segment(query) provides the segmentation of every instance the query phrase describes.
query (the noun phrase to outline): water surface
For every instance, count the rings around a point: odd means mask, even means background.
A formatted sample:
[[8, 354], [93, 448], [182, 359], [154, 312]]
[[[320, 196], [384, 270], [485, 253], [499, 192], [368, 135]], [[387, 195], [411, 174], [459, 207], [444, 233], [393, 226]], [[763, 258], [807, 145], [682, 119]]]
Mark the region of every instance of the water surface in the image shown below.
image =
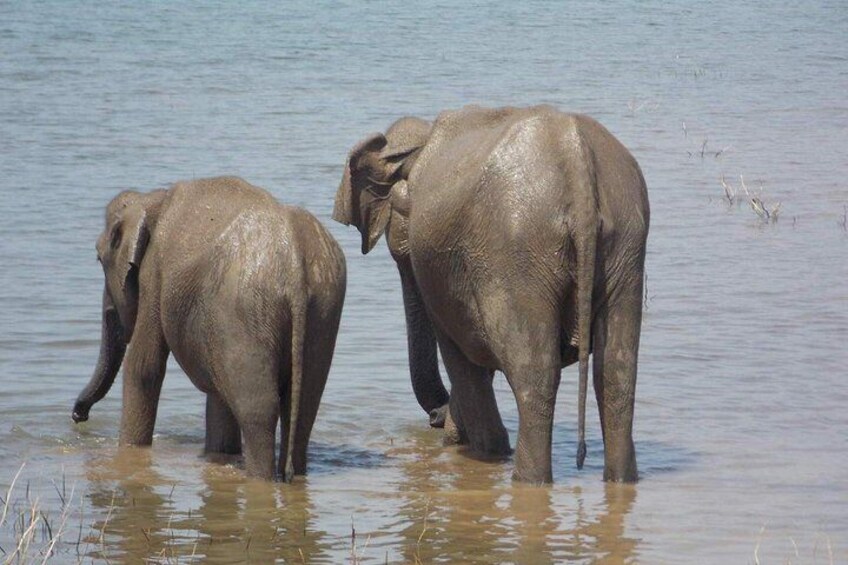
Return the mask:
[[[8, 559], [18, 545], [21, 513], [35, 504], [45, 512], [33, 532], [31, 555], [64, 530], [54, 549], [59, 562], [237, 560], [305, 562], [657, 563], [848, 562], [848, 352], [848, 241], [844, 206], [848, 205], [848, 6], [841, 2], [729, 4], [708, 0], [673, 9], [661, 2], [463, 4], [433, 2], [415, 7], [320, 2], [175, 4], [0, 3], [0, 417], [0, 497], [25, 462], [11, 495], [0, 543]], [[602, 483], [602, 447], [596, 408], [590, 394], [587, 466], [576, 472], [576, 368], [565, 370], [557, 407], [554, 438], [554, 486], [533, 489], [510, 483], [511, 463], [483, 463], [440, 445], [440, 432], [429, 430], [408, 384], [404, 327], [398, 276], [384, 245], [362, 258], [356, 231], [329, 220], [345, 154], [358, 139], [406, 114], [426, 117], [468, 103], [492, 105], [548, 103], [595, 116], [628, 146], [640, 162], [649, 186], [652, 216], [635, 431], [642, 482], [631, 488]], [[319, 216], [341, 243], [348, 257], [349, 287], [337, 351], [313, 437], [309, 475], [289, 486], [248, 482], [236, 464], [202, 460], [203, 399], [174, 363], [168, 367], [153, 449], [117, 450], [120, 398], [117, 390], [93, 409], [90, 422], [75, 426], [69, 418], [74, 398], [91, 374], [98, 352], [101, 273], [93, 249], [106, 202], [122, 188], [155, 188], [180, 179], [234, 173]], [[763, 224], [748, 206], [722, 203], [721, 177], [780, 208], [778, 223]], [[508, 385], [497, 376], [498, 401], [514, 443], [518, 416]]]

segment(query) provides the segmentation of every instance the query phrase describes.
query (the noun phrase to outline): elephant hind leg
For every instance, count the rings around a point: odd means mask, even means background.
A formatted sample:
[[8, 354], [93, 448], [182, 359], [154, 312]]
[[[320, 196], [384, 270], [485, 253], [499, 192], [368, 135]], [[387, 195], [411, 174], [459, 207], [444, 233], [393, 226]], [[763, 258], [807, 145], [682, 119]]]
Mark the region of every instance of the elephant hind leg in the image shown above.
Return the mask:
[[554, 410], [557, 390], [560, 378], [560, 369], [557, 365], [528, 366], [515, 368], [507, 376], [516, 398], [519, 416], [519, 426], [515, 457], [514, 480], [536, 484], [548, 483], [552, 482], [552, 468], [551, 457]]
[[493, 371], [472, 363], [449, 338], [439, 333], [439, 346], [451, 383], [451, 393], [449, 403], [450, 415], [457, 428], [457, 435], [461, 442], [466, 441], [473, 452], [485, 455], [504, 456], [511, 454], [508, 435], [501, 419], [492, 385]]
[[278, 418], [276, 407], [270, 416], [263, 413], [241, 418], [241, 425], [244, 435], [244, 449], [245, 469], [248, 476], [260, 478], [267, 480], [273, 480], [275, 476], [274, 454], [276, 422]]
[[269, 356], [267, 351], [243, 346], [231, 349], [220, 378], [224, 386], [222, 392], [242, 432], [245, 468], [248, 476], [271, 480], [275, 478], [275, 435], [280, 412], [277, 363]]
[[642, 311], [642, 285], [640, 277], [638, 281], [621, 290], [597, 314], [594, 327], [593, 368], [594, 388], [599, 409], [604, 441], [604, 480], [616, 482], [634, 482], [638, 479], [635, 448], [632, 435], [637, 367]]
[[515, 453], [513, 480], [535, 484], [552, 483], [552, 465], [551, 458], [554, 411], [561, 372], [560, 333], [558, 320], [555, 312], [526, 308], [513, 311], [510, 318], [500, 326], [509, 330], [498, 342], [503, 344], [497, 352], [502, 364], [504, 373], [516, 399], [519, 417], [518, 436]]

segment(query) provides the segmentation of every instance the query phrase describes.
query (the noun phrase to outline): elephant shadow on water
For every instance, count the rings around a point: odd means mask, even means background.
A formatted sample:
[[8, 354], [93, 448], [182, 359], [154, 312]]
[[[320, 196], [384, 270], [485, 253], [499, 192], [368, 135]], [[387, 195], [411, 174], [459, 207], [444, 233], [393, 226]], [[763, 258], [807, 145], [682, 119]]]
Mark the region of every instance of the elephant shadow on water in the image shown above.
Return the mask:
[[317, 476], [325, 474], [334, 474], [344, 472], [345, 469], [375, 469], [385, 466], [389, 459], [386, 454], [380, 451], [355, 446], [324, 443], [314, 440], [310, 445], [309, 455], [310, 459], [310, 476]]
[[98, 559], [133, 562], [151, 559], [157, 562], [179, 562], [191, 556], [203, 556], [205, 562], [229, 563], [243, 561], [246, 557], [264, 562], [282, 558], [289, 562], [312, 562], [328, 560], [332, 549], [327, 533], [314, 528], [315, 512], [308, 488], [302, 484], [287, 485], [245, 479], [241, 473], [215, 465], [202, 465], [199, 469], [199, 482], [173, 481], [157, 471], [156, 453], [148, 449], [124, 449], [109, 455], [90, 458], [86, 463], [86, 477], [89, 483], [88, 501], [94, 516], [82, 516], [90, 522], [88, 535], [84, 536], [79, 550], [80, 556]]

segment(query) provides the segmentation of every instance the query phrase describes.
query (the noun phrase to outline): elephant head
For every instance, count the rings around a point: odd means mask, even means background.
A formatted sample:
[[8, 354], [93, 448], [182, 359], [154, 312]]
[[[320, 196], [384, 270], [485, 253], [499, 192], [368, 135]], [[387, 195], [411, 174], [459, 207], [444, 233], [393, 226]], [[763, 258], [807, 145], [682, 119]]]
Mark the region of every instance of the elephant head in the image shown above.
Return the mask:
[[[406, 239], [403, 233], [409, 213], [409, 204], [406, 180], [430, 134], [431, 124], [419, 118], [407, 117], [394, 122], [385, 134], [377, 133], [370, 135], [356, 145], [349, 154], [342, 181], [336, 195], [333, 219], [347, 225], [354, 225], [360, 232], [362, 239], [362, 253], [367, 254], [388, 229], [389, 248], [396, 258], [404, 253]], [[389, 227], [393, 220], [397, 220], [395, 228]]]
[[137, 312], [139, 291], [139, 268], [150, 237], [147, 210], [142, 195], [134, 192], [123, 192], [110, 202], [106, 214], [106, 227], [97, 240], [96, 247], [98, 258], [104, 270], [106, 292], [117, 310], [126, 342], [131, 340]]
[[379, 133], [370, 135], [356, 145], [349, 153], [342, 180], [336, 195], [333, 219], [346, 225], [354, 225], [362, 236], [362, 254], [367, 254], [385, 232], [390, 251], [398, 266], [402, 286], [405, 308], [410, 369], [413, 390], [420, 405], [429, 415], [431, 427], [444, 427], [449, 395], [445, 389], [439, 373], [436, 340], [432, 324], [426, 312], [414, 279], [408, 254], [408, 227], [410, 208], [410, 198], [407, 181], [431, 133], [431, 123], [418, 118], [404, 117], [392, 124], [385, 134]]
[[101, 340], [99, 357], [93, 376], [76, 401], [72, 415], [74, 422], [87, 421], [90, 407], [104, 397], [111, 387], [123, 360], [126, 347], [132, 337], [138, 308], [139, 292], [139, 269], [150, 238], [152, 221], [157, 214], [165, 195], [165, 190], [145, 194], [129, 191], [122, 192], [109, 203], [106, 212], [106, 225], [96, 242], [97, 257], [103, 268], [105, 277], [102, 305]]

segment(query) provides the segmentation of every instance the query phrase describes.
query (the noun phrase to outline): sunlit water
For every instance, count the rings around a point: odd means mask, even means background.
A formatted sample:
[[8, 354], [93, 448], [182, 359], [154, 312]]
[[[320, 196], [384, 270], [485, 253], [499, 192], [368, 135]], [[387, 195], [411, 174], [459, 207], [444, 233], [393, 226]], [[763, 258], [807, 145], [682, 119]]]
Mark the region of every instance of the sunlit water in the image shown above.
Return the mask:
[[[392, 562], [558, 563], [564, 560], [643, 563], [844, 562], [848, 561], [848, 243], [844, 205], [848, 205], [848, 4], [832, 3], [719, 3], [709, 0], [670, 7], [665, 3], [575, 3], [431, 4], [415, 8], [321, 2], [199, 4], [2, 2], [0, 11], [0, 497], [25, 463], [9, 499], [0, 545], [7, 558], [18, 548], [24, 509], [37, 505], [44, 513], [33, 531], [29, 555], [36, 555], [60, 529], [64, 534], [54, 547], [56, 560], [178, 561]], [[404, 115], [428, 116], [472, 102], [492, 105], [546, 103], [596, 116], [634, 152], [649, 184], [652, 218], [635, 430], [642, 481], [633, 488], [604, 485], [598, 415], [590, 394], [588, 465], [574, 469], [576, 370], [565, 370], [556, 413], [554, 486], [534, 489], [510, 483], [511, 462], [478, 462], [442, 445], [413, 398], [407, 375], [405, 333], [397, 274], [384, 245], [362, 258], [356, 231], [331, 222], [329, 216], [345, 153], [358, 139]], [[82, 426], [69, 419], [73, 400], [90, 375], [98, 352], [101, 277], [93, 249], [106, 202], [123, 187], [155, 188], [177, 179], [235, 173], [316, 214], [342, 243], [348, 259], [349, 289], [335, 360], [312, 440], [309, 475], [289, 486], [247, 482], [237, 464], [210, 463], [199, 457], [203, 441], [203, 399], [174, 363], [169, 367], [152, 450], [118, 450], [119, 384]], [[778, 223], [762, 224], [744, 198], [740, 178], [769, 208], [781, 202]], [[498, 401], [514, 443], [516, 407], [503, 378], [497, 377]], [[739, 206], [722, 203], [722, 175], [743, 197]]]

